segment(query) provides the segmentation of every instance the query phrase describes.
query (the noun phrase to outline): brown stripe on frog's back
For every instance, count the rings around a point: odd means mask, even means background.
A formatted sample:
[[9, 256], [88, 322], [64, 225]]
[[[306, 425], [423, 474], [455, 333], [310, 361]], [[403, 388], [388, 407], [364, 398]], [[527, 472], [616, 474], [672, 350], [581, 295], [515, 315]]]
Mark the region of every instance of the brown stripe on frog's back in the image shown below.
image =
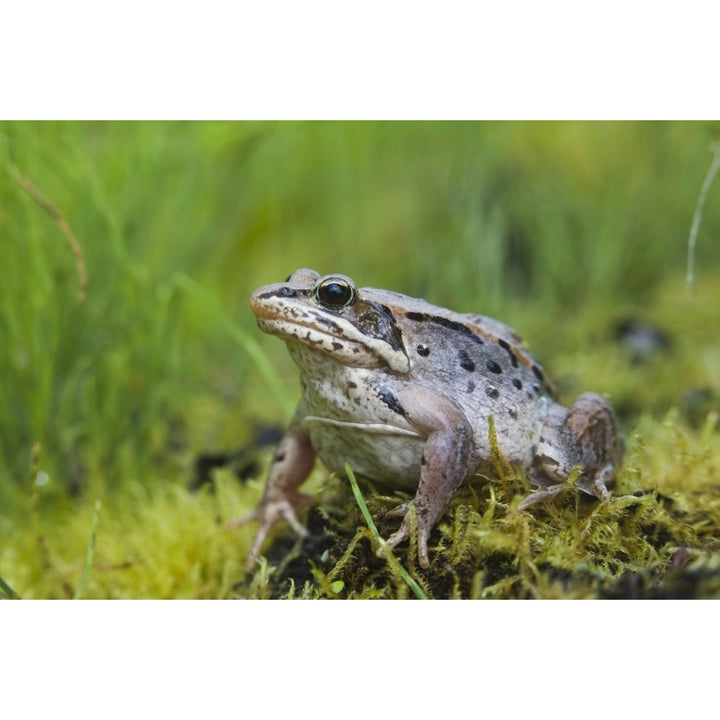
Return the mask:
[[497, 340], [498, 345], [504, 350], [506, 351], [510, 359], [511, 363], [514, 368], [518, 368], [518, 361], [517, 356], [512, 346], [505, 340], [499, 337]]
[[[542, 387], [552, 398], [556, 398], [556, 391], [553, 385], [545, 376], [541, 366], [526, 352], [520, 347], [509, 342], [505, 339], [494, 333], [484, 329], [475, 323], [467, 324], [438, 315], [411, 311], [404, 314], [410, 321], [432, 323], [457, 332], [464, 337], [478, 344], [492, 343], [498, 345], [508, 356], [513, 369], [522, 365], [533, 373], [540, 383]], [[509, 327], [508, 332], [513, 332]]]
[[410, 311], [405, 313], [406, 316], [409, 320], [417, 322], [429, 322], [457, 332], [473, 342], [480, 344], [484, 344], [484, 340], [479, 335], [475, 328], [472, 328], [464, 324], [442, 316]]

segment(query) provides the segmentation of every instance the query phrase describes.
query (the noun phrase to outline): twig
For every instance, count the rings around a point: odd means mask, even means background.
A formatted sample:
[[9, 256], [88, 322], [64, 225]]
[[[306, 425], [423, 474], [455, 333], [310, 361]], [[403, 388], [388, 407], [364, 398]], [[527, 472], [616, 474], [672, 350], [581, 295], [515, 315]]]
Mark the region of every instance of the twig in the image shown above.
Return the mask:
[[87, 295], [87, 287], [88, 281], [87, 270], [82, 249], [68, 222], [60, 212], [29, 179], [20, 173], [14, 166], [10, 166], [8, 170], [13, 178], [33, 199], [44, 210], [56, 221], [67, 241], [75, 260], [78, 278], [78, 300], [80, 304], [84, 303]]
[[688, 257], [686, 281], [689, 294], [694, 280], [695, 254], [696, 242], [703, 211], [709, 189], [717, 174], [720, 169], [720, 142], [715, 142], [709, 146], [714, 155], [713, 160], [702, 185], [693, 217], [688, 243]]

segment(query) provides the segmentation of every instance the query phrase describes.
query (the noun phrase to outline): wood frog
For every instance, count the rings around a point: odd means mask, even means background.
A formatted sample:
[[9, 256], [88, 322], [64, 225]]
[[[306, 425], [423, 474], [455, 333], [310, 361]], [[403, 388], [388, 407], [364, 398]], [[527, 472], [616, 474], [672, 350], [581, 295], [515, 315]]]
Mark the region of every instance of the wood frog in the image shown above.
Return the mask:
[[262, 331], [282, 338], [301, 373], [302, 397], [292, 420], [273, 457], [263, 499], [254, 512], [231, 523], [231, 527], [258, 520], [259, 528], [247, 562], [251, 568], [271, 527], [285, 520], [300, 534], [306, 533], [297, 513], [313, 500], [298, 491], [318, 457], [330, 471], [341, 471], [348, 461], [356, 473], [391, 487], [414, 491], [414, 498], [398, 509], [403, 518], [399, 529], [386, 540], [392, 548], [410, 537], [412, 505], [415, 510], [419, 565], [429, 567], [428, 538], [433, 527], [442, 516], [455, 490], [465, 479], [490, 467], [489, 417], [493, 419], [499, 446], [509, 461], [522, 467], [538, 489], [519, 503], [521, 510], [558, 494], [576, 466], [583, 467], [575, 487], [606, 502], [610, 497], [608, 489], [623, 458], [623, 440], [616, 417], [606, 398], [594, 393], [582, 393], [568, 409], [560, 404], [542, 368], [524, 348], [521, 339], [511, 328], [487, 316], [457, 313], [396, 292], [357, 287], [349, 277], [339, 274], [324, 275], [302, 268], [291, 275], [286, 282], [263, 286], [254, 292], [249, 303]]

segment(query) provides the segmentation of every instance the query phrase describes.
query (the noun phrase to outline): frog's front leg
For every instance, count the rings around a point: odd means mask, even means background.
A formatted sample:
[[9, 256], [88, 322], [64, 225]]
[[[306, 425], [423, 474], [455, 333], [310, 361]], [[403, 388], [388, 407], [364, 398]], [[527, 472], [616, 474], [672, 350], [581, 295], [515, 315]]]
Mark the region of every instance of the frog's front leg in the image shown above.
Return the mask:
[[522, 510], [554, 496], [563, 489], [574, 467], [583, 466], [576, 484], [579, 489], [606, 502], [611, 498], [607, 485], [611, 484], [622, 461], [624, 446], [623, 438], [616, 416], [607, 400], [597, 393], [584, 393], [578, 397], [574, 404], [567, 410], [558, 405], [554, 406], [545, 424], [530, 474], [534, 484], [541, 486], [540, 490], [524, 499], [518, 507]]
[[411, 527], [411, 504], [414, 508], [416, 517], [419, 564], [425, 568], [429, 566], [427, 543], [431, 530], [446, 508], [455, 490], [465, 478], [472, 442], [472, 430], [463, 412], [451, 401], [421, 387], [404, 390], [397, 394], [397, 411], [426, 438], [422, 456], [420, 481], [415, 497], [408, 505], [401, 527], [386, 542], [392, 547], [409, 538]]
[[299, 408], [288, 429], [278, 445], [268, 472], [268, 477], [263, 499], [252, 513], [229, 522], [228, 528], [234, 528], [253, 521], [260, 523], [245, 567], [250, 570], [259, 555], [262, 544], [271, 528], [285, 520], [300, 535], [305, 535], [307, 531], [297, 518], [297, 512], [313, 502], [311, 497], [298, 492], [299, 486], [305, 481], [313, 467], [315, 459], [315, 453], [308, 434], [301, 426], [301, 413]]

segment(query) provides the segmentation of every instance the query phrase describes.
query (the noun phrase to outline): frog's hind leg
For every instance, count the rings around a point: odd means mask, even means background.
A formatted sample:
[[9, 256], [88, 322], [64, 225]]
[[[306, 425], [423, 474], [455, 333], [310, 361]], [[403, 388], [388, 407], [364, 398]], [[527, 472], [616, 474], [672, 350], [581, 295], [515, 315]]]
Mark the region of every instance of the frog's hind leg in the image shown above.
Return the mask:
[[575, 468], [582, 467], [575, 484], [578, 489], [603, 501], [608, 501], [611, 497], [608, 487], [613, 482], [623, 454], [623, 437], [613, 410], [605, 398], [595, 393], [584, 393], [578, 397], [574, 404], [566, 411], [560, 406], [555, 406], [546, 422], [533, 464], [529, 471], [532, 483], [541, 489], [523, 500], [518, 507], [522, 510], [556, 496], [566, 485], [569, 478]]
[[622, 461], [624, 450], [624, 439], [616, 416], [607, 400], [597, 393], [588, 392], [579, 396], [569, 410], [565, 426], [576, 442], [579, 450], [583, 471], [576, 484], [579, 489], [604, 501], [608, 501], [611, 497], [607, 486], [612, 484]]

